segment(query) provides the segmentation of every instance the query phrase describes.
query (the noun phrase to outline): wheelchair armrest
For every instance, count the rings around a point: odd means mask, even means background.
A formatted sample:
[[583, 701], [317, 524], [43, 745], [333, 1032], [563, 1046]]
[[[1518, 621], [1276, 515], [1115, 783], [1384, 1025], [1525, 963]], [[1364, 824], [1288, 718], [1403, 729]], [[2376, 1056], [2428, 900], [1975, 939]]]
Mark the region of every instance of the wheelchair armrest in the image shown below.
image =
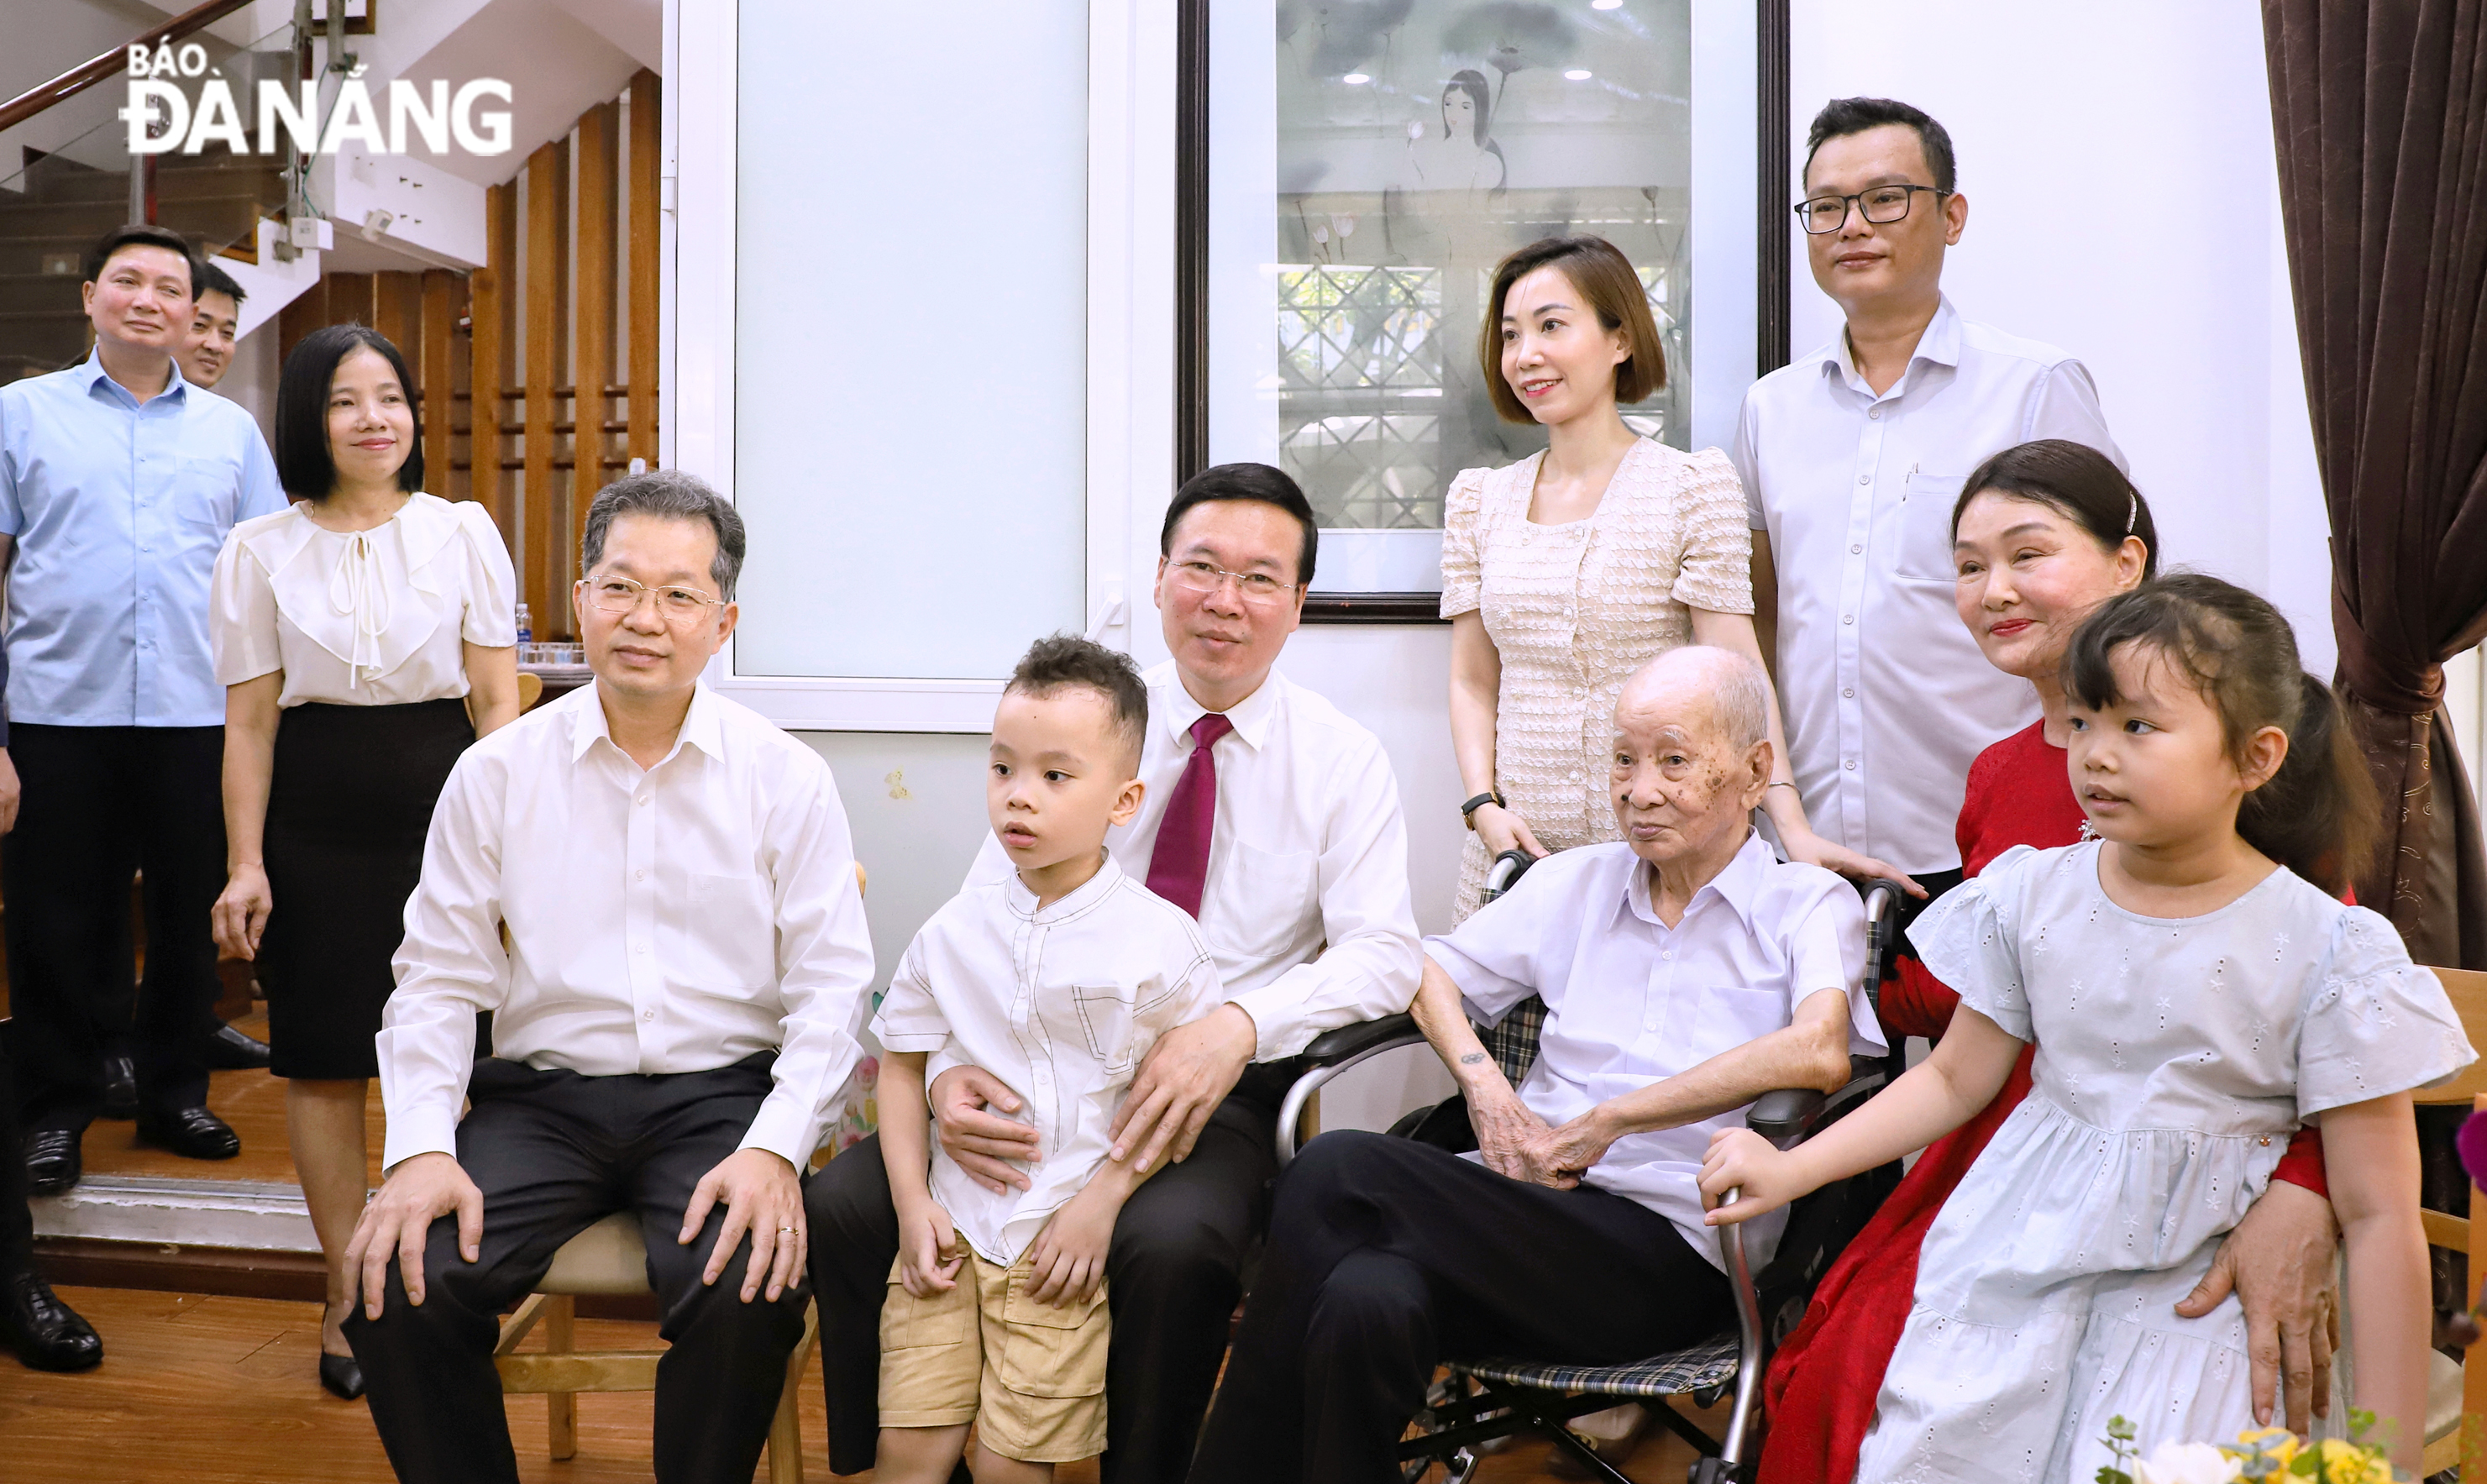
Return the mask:
[[1372, 1021], [1340, 1027], [1317, 1036], [1300, 1054], [1307, 1068], [1333, 1065], [1361, 1055], [1398, 1046], [1419, 1044], [1425, 1039], [1411, 1014], [1401, 1013]]
[[1887, 1078], [1882, 1058], [1851, 1056], [1851, 1079], [1837, 1091], [1828, 1094], [1812, 1089], [1780, 1089], [1766, 1093], [1750, 1106], [1746, 1126], [1783, 1150], [1803, 1140], [1855, 1108], [1884, 1086]]

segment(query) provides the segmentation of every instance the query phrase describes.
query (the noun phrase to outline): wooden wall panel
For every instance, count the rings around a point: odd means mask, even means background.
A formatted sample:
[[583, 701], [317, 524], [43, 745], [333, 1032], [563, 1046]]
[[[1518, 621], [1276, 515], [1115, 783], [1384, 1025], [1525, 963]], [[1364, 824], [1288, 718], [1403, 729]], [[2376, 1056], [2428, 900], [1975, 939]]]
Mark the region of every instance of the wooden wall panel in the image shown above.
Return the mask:
[[467, 490], [453, 476], [452, 462], [455, 320], [459, 275], [446, 269], [432, 269], [421, 274], [420, 325], [420, 357], [417, 373], [421, 388], [419, 417], [426, 470], [426, 488], [444, 499], [467, 498]]
[[420, 319], [421, 274], [409, 271], [386, 271], [373, 274], [373, 313], [367, 322], [397, 347], [411, 369], [420, 364]]
[[539, 639], [568, 633], [567, 602], [555, 608], [553, 599], [567, 565], [558, 551], [554, 518], [555, 398], [568, 328], [566, 231], [569, 196], [567, 141], [555, 140], [537, 148], [526, 166], [527, 215], [523, 462], [522, 493], [524, 538], [522, 586]]
[[657, 417], [660, 244], [660, 78], [644, 69], [634, 75], [629, 86], [630, 127], [629, 337], [629, 428], [627, 457], [644, 459], [655, 467], [658, 450]]
[[279, 310], [277, 327], [280, 367], [298, 343], [313, 330], [331, 322], [328, 314], [329, 290], [333, 281], [340, 275], [331, 274], [322, 277]]
[[605, 483], [605, 424], [610, 404], [606, 389], [613, 379], [618, 207], [619, 103], [607, 102], [588, 111], [577, 123], [576, 307], [572, 497], [573, 526], [581, 519], [594, 493]]
[[516, 182], [487, 188], [487, 265], [470, 278], [469, 459], [469, 496], [483, 502], [492, 514], [506, 542], [514, 542], [517, 529], [503, 468], [504, 391], [513, 384], [511, 325], [516, 294]]

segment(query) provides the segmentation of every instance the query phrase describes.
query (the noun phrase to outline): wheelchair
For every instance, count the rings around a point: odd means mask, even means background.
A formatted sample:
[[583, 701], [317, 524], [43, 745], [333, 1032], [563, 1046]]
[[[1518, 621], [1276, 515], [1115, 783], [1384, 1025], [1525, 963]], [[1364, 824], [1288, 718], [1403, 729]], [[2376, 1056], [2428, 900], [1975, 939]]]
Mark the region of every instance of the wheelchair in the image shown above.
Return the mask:
[[[1475, 1444], [1531, 1433], [1546, 1437], [1606, 1484], [1633, 1484], [1564, 1425], [1571, 1419], [1635, 1401], [1702, 1455], [1691, 1470], [1691, 1484], [1722, 1484], [1751, 1480], [1756, 1401], [1770, 1356], [1798, 1324], [1820, 1277], [1899, 1182], [1897, 1162], [1831, 1184], [1796, 1202], [1773, 1261], [1756, 1273], [1746, 1248], [1743, 1224], [1719, 1229], [1719, 1241], [1736, 1302], [1737, 1324], [1700, 1344], [1617, 1366], [1579, 1366], [1501, 1356], [1453, 1359], [1400, 1449], [1404, 1477], [1414, 1484], [1437, 1463], [1445, 1467], [1445, 1484], [1467, 1484], [1479, 1465]], [[1885, 1057], [1852, 1057], [1852, 1079], [1834, 1094], [1795, 1088], [1765, 1093], [1747, 1111], [1746, 1126], [1783, 1149], [1793, 1147], [1853, 1110], [1901, 1073], [1905, 1054], [1896, 1047]], [[1345, 1071], [1386, 1050], [1426, 1042], [1410, 1014], [1334, 1029], [1316, 1039], [1303, 1053], [1306, 1070], [1290, 1087], [1277, 1122], [1277, 1157], [1281, 1167], [1293, 1159], [1305, 1104], [1319, 1088]], [[1504, 1077], [1519, 1087], [1535, 1060], [1547, 1007], [1532, 995], [1482, 1035]], [[1898, 940], [1899, 883], [1879, 879], [1861, 885], [1869, 929], [1864, 987], [1879, 1015], [1879, 985]], [[1405, 1115], [1388, 1133], [1441, 1143], [1463, 1136], [1474, 1147], [1462, 1097]], [[1713, 1405], [1731, 1388], [1734, 1398], [1723, 1438], [1712, 1438], [1667, 1399], [1685, 1395], [1699, 1409]], [[1496, 858], [1485, 887], [1488, 901], [1511, 888], [1531, 858], [1514, 850]]]

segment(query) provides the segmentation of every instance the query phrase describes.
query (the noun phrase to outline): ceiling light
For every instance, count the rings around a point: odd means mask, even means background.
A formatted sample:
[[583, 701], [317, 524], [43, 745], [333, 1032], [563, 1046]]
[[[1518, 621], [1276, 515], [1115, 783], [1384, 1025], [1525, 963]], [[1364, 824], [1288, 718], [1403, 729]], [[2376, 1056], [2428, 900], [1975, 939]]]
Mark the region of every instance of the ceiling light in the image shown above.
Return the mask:
[[1572, 69], [1565, 71], [1563, 75], [1567, 80], [1576, 81], [1585, 81], [1590, 79], [1593, 74], [1589, 70], [1581, 69]]
[[1370, 75], [1362, 72], [1351, 72], [1344, 75], [1342, 80], [1349, 85], [1362, 85], [1371, 81]]

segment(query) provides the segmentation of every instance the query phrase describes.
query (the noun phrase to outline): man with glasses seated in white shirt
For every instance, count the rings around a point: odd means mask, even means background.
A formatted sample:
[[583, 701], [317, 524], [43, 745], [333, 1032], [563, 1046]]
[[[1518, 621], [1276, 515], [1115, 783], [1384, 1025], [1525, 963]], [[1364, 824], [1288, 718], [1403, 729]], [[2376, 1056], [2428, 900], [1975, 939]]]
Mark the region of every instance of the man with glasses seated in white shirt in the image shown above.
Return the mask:
[[[1292, 479], [1266, 464], [1214, 466], [1184, 484], [1164, 517], [1156, 598], [1171, 660], [1147, 672], [1151, 716], [1138, 775], [1147, 790], [1138, 817], [1106, 836], [1115, 859], [1155, 892], [1196, 915], [1226, 995], [1216, 1010], [1161, 1037], [1139, 1070], [1110, 1134], [1121, 1156], [1161, 1170], [1118, 1214], [1107, 1268], [1115, 1317], [1107, 1369], [1105, 1480], [1161, 1481], [1184, 1475], [1223, 1354], [1244, 1259], [1266, 1220], [1277, 1106], [1294, 1076], [1293, 1059], [1320, 1032], [1406, 1010], [1416, 987], [1419, 949], [1408, 884], [1406, 833], [1391, 767], [1373, 734], [1271, 668], [1299, 621], [1318, 541], [1311, 508]], [[879, 1313], [900, 1237], [878, 1141], [869, 1138], [834, 1159], [808, 1189], [833, 1472], [858, 1473], [875, 1460]], [[934, 1060], [931, 1100], [942, 1146], [961, 1168], [996, 1190], [1030, 1186], [1026, 1162], [1046, 1157], [1027, 1125], [982, 1109], [1017, 1110], [1020, 1100], [986, 1071]], [[969, 881], [999, 880], [1013, 868], [991, 839]]]
[[1969, 217], [1947, 131], [1918, 108], [1887, 98], [1833, 98], [1811, 123], [1799, 215], [1815, 281], [1846, 313], [1839, 338], [1758, 380], [1746, 393], [1731, 453], [1749, 500], [1757, 622], [1774, 663], [1795, 780], [1819, 833], [1853, 851], [1894, 863], [1936, 895], [1962, 879], [1954, 830], [1970, 764], [1984, 748], [2037, 719], [2035, 691], [1986, 663], [1956, 613], [1950, 517], [1965, 476], [1993, 453], [2037, 438], [2063, 438], [2089, 445], [2123, 466], [2087, 370], [2067, 352], [1963, 318], [1940, 288], [1946, 249], [1959, 241]]
[[[437, 803], [377, 1048], [387, 1117], [386, 1182], [366, 1209], [346, 1257], [364, 1302], [346, 1325], [379, 1433], [401, 1480], [516, 1483], [517, 1473], [492, 1354], [499, 1313], [539, 1282], [562, 1244], [611, 1212], [638, 1216], [669, 1348], [657, 1372], [654, 1472], [666, 1481], [751, 1480], [802, 1325], [805, 1246], [800, 1177], [859, 1050], [855, 1038], [874, 966], [845, 814], [825, 764], [802, 743], [698, 681], [733, 627], [744, 531], [736, 511], [694, 477], [661, 470], [616, 481], [590, 507], [574, 605], [595, 683], [503, 728], [462, 754]], [[475, 1060], [477, 1012], [492, 1012], [492, 1055]]]

